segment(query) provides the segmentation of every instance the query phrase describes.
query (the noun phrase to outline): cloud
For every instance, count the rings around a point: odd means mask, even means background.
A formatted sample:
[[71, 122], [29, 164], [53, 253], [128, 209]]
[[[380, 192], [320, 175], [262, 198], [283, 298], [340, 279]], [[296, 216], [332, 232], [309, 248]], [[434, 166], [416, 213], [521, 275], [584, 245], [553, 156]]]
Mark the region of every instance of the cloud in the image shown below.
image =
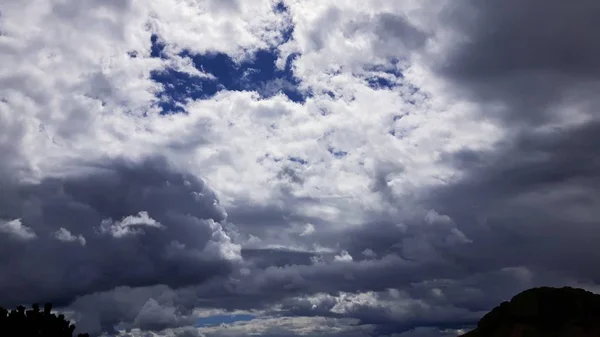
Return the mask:
[[310, 223], [306, 225], [305, 228], [300, 235], [302, 236], [306, 236], [311, 235], [315, 233], [315, 227], [311, 224]]
[[342, 251], [339, 255], [334, 256], [334, 261], [343, 262], [349, 262], [353, 261], [353, 257], [346, 251]]
[[176, 309], [172, 307], [163, 307], [155, 300], [151, 298], [141, 308], [133, 323], [135, 325], [145, 329], [156, 329], [161, 330], [161, 328], [167, 327], [175, 325], [179, 318], [176, 313]]
[[[585, 144], [592, 144], [596, 133], [597, 122], [556, 131], [542, 131], [525, 134], [492, 152], [464, 154], [454, 157], [455, 162], [468, 170], [469, 174], [459, 183], [440, 190], [436, 197], [462, 225], [461, 229], [472, 241], [482, 259], [494, 264], [530, 264], [537, 267], [560, 271], [596, 280], [598, 276], [586, 261], [595, 261], [597, 257], [591, 243], [598, 234], [590, 225], [596, 216], [597, 199], [594, 187], [598, 185], [598, 178], [594, 168], [599, 153]], [[575, 264], [571, 263], [577, 256], [587, 256]], [[511, 242], [508, 246], [503, 242]]]
[[100, 232], [111, 235], [115, 238], [119, 238], [142, 233], [142, 230], [131, 229], [136, 227], [140, 228], [144, 226], [159, 228], [165, 228], [160, 223], [148, 216], [148, 212], [144, 211], [140, 211], [137, 215], [131, 215], [124, 218], [120, 221], [115, 222], [111, 219], [103, 219], [100, 225]]
[[19, 240], [31, 240], [37, 237], [34, 231], [30, 228], [22, 224], [21, 219], [16, 219], [11, 221], [3, 221], [0, 225], [0, 231]]
[[[33, 239], [37, 233], [36, 244], [3, 244], [3, 256], [13, 262], [3, 264], [3, 275], [13, 275], [2, 279], [3, 290], [0, 294], [0, 299], [8, 305], [28, 301], [53, 301], [66, 304], [77, 296], [107, 290], [124, 285], [143, 286], [163, 283], [175, 287], [200, 283], [215, 276], [228, 273], [240, 255], [240, 248], [231, 241], [218, 222], [223, 221], [226, 216], [213, 193], [198, 179], [178, 173], [163, 162], [150, 160], [143, 163], [119, 163], [107, 164], [90, 174], [77, 177], [47, 179], [35, 184], [19, 184], [11, 188], [12, 201], [19, 206], [11, 209], [0, 205], [0, 212], [23, 219], [6, 223], [1, 227], [22, 239]], [[82, 245], [66, 245], [60, 241], [77, 241]], [[107, 218], [123, 219], [108, 223]], [[21, 225], [21, 221], [30, 225], [30, 229]], [[37, 286], [39, 280], [44, 286]], [[18, 267], [27, 264], [28, 268]]]
[[85, 238], [81, 235], [76, 236], [74, 235], [69, 231], [63, 227], [60, 227], [54, 234], [55, 238], [58, 240], [65, 242], [73, 242], [78, 241], [81, 245], [85, 246], [86, 242]]
[[500, 3], [484, 3], [468, 0], [448, 3], [443, 15], [444, 21], [448, 22], [456, 38], [447, 40], [453, 47], [448, 46], [449, 54], [439, 62], [441, 71], [466, 88], [465, 93], [476, 99], [505, 107], [499, 117], [491, 107], [486, 109], [485, 116], [514, 121], [513, 128], [522, 123], [542, 123], [578, 119], [590, 114], [594, 114], [598, 107], [596, 99], [590, 94], [597, 88], [600, 50], [594, 41], [598, 38], [598, 23], [591, 13], [600, 9], [595, 1], [584, 1], [578, 6], [570, 6], [560, 1], [511, 1]]
[[[585, 1], [574, 7], [559, 1], [544, 2], [532, 0], [523, 2], [509, 1], [502, 4], [463, 1], [448, 3], [441, 18], [451, 32], [447, 56], [438, 58], [437, 69], [451, 85], [479, 106], [481, 118], [492, 120], [507, 133], [494, 147], [482, 151], [460, 150], [448, 155], [445, 160], [462, 171], [461, 177], [452, 184], [435, 189], [432, 195], [439, 209], [447, 212], [479, 253], [481, 259], [472, 266], [495, 266], [525, 265], [535, 270], [549, 270], [578, 279], [598, 280], [598, 276], [588, 262], [598, 261], [590, 243], [598, 232], [589, 225], [596, 215], [597, 193], [590, 187], [598, 185], [598, 177], [594, 172], [599, 152], [590, 146], [598, 129], [598, 99], [593, 93], [600, 82], [597, 59], [597, 23], [590, 14], [599, 7], [594, 1]], [[567, 262], [585, 254], [586, 258], [575, 264]]]
[[[450, 335], [473, 325], [484, 312], [524, 288], [543, 284], [597, 286], [598, 196], [598, 63], [596, 2], [586, 0], [576, 7], [559, 1], [530, 0], [497, 2], [457, 1], [217, 1], [151, 0], [129, 1], [5, 1], [0, 18], [0, 196], [0, 303], [10, 305], [52, 300], [73, 314], [79, 329], [97, 334], [224, 336], [230, 335], [403, 336]], [[251, 313], [256, 320], [206, 327], [194, 327], [200, 314], [238, 312]]]
[[344, 319], [300, 317], [281, 317], [277, 318], [256, 319], [248, 322], [240, 322], [213, 328], [203, 328], [198, 330], [205, 336], [233, 336], [249, 334], [257, 334], [265, 336], [299, 336], [303, 335], [320, 336], [368, 336], [371, 328], [366, 326], [359, 327], [355, 325], [356, 321]]

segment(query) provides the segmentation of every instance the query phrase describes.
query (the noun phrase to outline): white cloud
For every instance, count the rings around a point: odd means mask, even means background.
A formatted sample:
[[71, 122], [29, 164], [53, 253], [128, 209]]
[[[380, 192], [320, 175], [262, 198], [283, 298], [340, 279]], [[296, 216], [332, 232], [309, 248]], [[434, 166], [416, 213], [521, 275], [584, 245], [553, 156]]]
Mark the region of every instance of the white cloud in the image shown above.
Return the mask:
[[66, 242], [78, 242], [83, 246], [87, 245], [86, 244], [86, 239], [82, 236], [84, 235], [74, 235], [68, 230], [63, 227], [61, 227], [54, 233], [54, 237], [58, 240]]
[[371, 258], [376, 258], [377, 256], [377, 255], [372, 249], [368, 248], [361, 253], [366, 257]]
[[353, 257], [346, 251], [342, 251], [338, 256], [337, 254], [334, 258], [334, 261], [341, 262], [351, 262], [353, 261]]
[[131, 215], [124, 218], [120, 221], [114, 221], [111, 219], [104, 219], [101, 223], [99, 229], [100, 233], [107, 234], [115, 238], [122, 238], [127, 236], [139, 234], [143, 233], [143, 227], [148, 227], [162, 229], [164, 226], [149, 216], [147, 211], [141, 211], [136, 215]]
[[11, 221], [6, 221], [0, 220], [0, 232], [4, 233], [16, 239], [26, 241], [34, 239], [37, 237], [36, 233], [30, 228], [22, 224], [21, 219], [16, 219]]
[[441, 214], [434, 210], [429, 210], [426, 214], [424, 219], [427, 224], [432, 225], [445, 226], [449, 226], [453, 224], [452, 220], [449, 216]]
[[305, 227], [301, 234], [299, 235], [304, 236], [308, 236], [315, 233], [315, 228], [313, 224], [308, 223]]
[[212, 238], [207, 244], [205, 251], [209, 253], [218, 258], [237, 261], [241, 260], [241, 245], [233, 243], [229, 235], [225, 232], [220, 224], [210, 220], [209, 223], [212, 230]]
[[372, 292], [368, 292], [366, 293], [354, 294], [350, 294], [342, 293], [335, 299], [336, 303], [331, 309], [332, 312], [342, 314], [347, 314], [352, 311], [361, 306], [368, 306], [372, 307], [378, 305], [377, 293]]

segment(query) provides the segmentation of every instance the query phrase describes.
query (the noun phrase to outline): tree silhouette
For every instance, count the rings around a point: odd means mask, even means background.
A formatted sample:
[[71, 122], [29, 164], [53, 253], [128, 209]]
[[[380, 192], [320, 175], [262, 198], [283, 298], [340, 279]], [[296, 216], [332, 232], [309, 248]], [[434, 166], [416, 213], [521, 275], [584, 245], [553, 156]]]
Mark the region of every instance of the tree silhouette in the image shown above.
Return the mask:
[[[52, 305], [49, 303], [44, 306], [44, 310], [40, 312], [40, 307], [36, 304], [32, 305], [32, 310], [26, 310], [25, 306], [20, 306], [10, 311], [0, 306], [0, 336], [13, 337], [71, 337], [76, 327], [65, 319], [64, 315], [56, 315], [51, 313]], [[89, 334], [79, 334], [78, 337], [89, 337]]]

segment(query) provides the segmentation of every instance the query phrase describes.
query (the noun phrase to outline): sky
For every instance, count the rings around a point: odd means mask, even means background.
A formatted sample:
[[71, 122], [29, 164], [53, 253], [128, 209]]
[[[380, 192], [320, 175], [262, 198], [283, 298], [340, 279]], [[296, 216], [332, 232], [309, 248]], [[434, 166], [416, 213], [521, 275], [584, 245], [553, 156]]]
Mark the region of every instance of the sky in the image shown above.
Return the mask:
[[537, 286], [575, 286], [598, 292], [600, 279], [600, 147], [600, 20], [600, 2], [593, 0], [338, 0], [2, 0], [0, 10], [0, 306], [51, 302], [91, 336], [150, 337], [302, 336], [309, 337], [449, 337], [468, 330], [490, 309], [522, 290]]

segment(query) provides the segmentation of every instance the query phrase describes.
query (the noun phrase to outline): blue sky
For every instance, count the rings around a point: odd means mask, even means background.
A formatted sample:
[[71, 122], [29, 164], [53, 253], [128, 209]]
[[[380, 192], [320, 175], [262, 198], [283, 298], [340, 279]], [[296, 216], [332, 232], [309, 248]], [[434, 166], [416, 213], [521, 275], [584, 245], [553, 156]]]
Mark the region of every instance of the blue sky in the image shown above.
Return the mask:
[[482, 314], [521, 290], [540, 285], [572, 285], [598, 292], [599, 199], [598, 151], [600, 120], [597, 115], [600, 62], [598, 6], [595, 1], [572, 7], [563, 1], [379, 0], [352, 1], [288, 0], [4, 0], [0, 6], [0, 286], [0, 306], [53, 301], [76, 321], [78, 331], [119, 336], [201, 337], [266, 336], [355, 337], [453, 337], [475, 326]]

